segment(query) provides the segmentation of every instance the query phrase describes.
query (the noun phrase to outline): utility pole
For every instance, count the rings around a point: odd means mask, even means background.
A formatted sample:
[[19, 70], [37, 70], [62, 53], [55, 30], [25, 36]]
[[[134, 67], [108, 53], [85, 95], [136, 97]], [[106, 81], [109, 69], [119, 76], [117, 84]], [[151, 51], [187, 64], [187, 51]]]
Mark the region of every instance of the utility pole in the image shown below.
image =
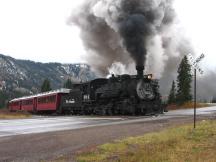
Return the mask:
[[190, 54], [188, 54], [188, 57], [191, 64], [194, 69], [194, 130], [196, 127], [196, 116], [197, 112], [196, 111], [197, 103], [196, 99], [197, 101], [197, 93], [196, 95], [197, 91], [197, 69], [200, 74], [203, 74], [203, 72], [201, 68], [200, 68], [198, 64], [205, 56], [206, 55], [202, 54], [196, 59], [194, 59], [194, 57]]
[[194, 70], [194, 130], [196, 127], [196, 87], [197, 89], [196, 80], [196, 67]]

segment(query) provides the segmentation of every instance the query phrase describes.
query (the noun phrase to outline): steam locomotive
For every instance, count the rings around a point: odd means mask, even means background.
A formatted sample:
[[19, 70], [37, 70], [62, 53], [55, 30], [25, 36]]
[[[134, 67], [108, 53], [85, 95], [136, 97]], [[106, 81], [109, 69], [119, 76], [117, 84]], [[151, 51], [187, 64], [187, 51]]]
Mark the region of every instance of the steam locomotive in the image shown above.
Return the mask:
[[112, 75], [109, 79], [103, 78], [96, 79], [89, 82], [83, 83], [73, 84], [72, 89], [65, 89], [39, 94], [32, 96], [25, 97], [12, 100], [9, 103], [9, 108], [11, 111], [18, 110], [23, 110], [35, 112], [50, 111], [60, 114], [66, 113], [77, 114], [81, 115], [82, 114], [88, 115], [92, 114], [99, 115], [149, 115], [154, 114], [163, 113], [163, 107], [161, 101], [161, 97], [159, 91], [159, 86], [157, 80], [152, 79], [152, 75], [143, 75], [144, 66], [137, 66], [137, 75], [124, 75], [116, 76]]

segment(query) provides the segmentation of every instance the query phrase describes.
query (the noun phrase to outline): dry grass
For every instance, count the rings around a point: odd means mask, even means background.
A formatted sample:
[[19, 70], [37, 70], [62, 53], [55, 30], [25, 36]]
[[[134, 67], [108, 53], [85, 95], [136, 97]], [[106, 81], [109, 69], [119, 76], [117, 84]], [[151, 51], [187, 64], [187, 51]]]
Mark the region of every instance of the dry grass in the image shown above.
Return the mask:
[[[182, 104], [184, 105], [180, 105], [172, 104], [167, 106], [167, 109], [170, 110], [185, 109], [189, 109], [194, 108], [194, 103], [192, 102], [188, 102], [186, 103]], [[206, 103], [197, 103], [197, 106], [195, 107], [199, 108], [203, 108], [212, 106], [216, 106], [215, 105]]]
[[21, 111], [19, 112], [11, 112], [7, 109], [0, 109], [0, 119], [19, 119], [30, 118], [32, 115], [30, 113]]
[[91, 152], [83, 153], [77, 156], [77, 161], [80, 162], [216, 162], [216, 121], [202, 121], [197, 125], [197, 129], [193, 130], [191, 125], [184, 126], [176, 128], [169, 129], [158, 133], [153, 133], [140, 137], [130, 138], [112, 143], [107, 144], [100, 146]]

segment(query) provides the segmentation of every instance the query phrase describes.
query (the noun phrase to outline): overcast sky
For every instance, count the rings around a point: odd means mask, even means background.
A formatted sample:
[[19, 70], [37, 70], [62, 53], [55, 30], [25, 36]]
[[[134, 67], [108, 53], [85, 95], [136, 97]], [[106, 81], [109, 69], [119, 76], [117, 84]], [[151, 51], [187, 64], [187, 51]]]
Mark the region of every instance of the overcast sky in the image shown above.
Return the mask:
[[[78, 7], [83, 0], [0, 0], [0, 53], [20, 59], [27, 59], [42, 62], [52, 62], [71, 63], [84, 62], [83, 55], [85, 55], [85, 51], [79, 36], [79, 29], [74, 26], [69, 26], [67, 23], [68, 18], [72, 13], [74, 8]], [[216, 67], [215, 61], [216, 57], [215, 55], [216, 51], [215, 49], [216, 43], [216, 23], [215, 19], [216, 13], [215, 7], [216, 3], [214, 0], [175, 0], [175, 7], [180, 21], [185, 30], [186, 34], [193, 44], [198, 54], [204, 52], [206, 55], [205, 63], [210, 67]]]

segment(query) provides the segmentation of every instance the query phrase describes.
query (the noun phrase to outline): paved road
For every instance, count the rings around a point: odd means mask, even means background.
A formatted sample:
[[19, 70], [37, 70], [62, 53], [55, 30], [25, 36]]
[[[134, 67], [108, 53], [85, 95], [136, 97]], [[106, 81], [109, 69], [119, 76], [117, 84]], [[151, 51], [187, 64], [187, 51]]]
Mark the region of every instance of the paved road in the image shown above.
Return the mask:
[[[70, 130], [91, 127], [100, 126], [113, 125], [134, 123], [146, 121], [158, 121], [156, 120], [175, 118], [185, 116], [192, 116], [193, 114], [193, 109], [189, 109], [191, 110], [182, 110], [168, 111], [170, 112], [164, 114], [157, 117], [152, 116], [150, 117], [113, 117], [109, 118], [99, 117], [76, 117], [72, 116], [66, 117], [35, 117], [31, 119], [27, 119], [5, 120], [0, 120], [0, 137], [11, 136], [23, 134], [41, 133], [46, 132], [50, 132], [66, 130]], [[211, 107], [199, 109], [197, 109], [197, 113], [199, 116], [203, 116], [212, 114], [216, 114], [216, 105], [215, 107]]]

